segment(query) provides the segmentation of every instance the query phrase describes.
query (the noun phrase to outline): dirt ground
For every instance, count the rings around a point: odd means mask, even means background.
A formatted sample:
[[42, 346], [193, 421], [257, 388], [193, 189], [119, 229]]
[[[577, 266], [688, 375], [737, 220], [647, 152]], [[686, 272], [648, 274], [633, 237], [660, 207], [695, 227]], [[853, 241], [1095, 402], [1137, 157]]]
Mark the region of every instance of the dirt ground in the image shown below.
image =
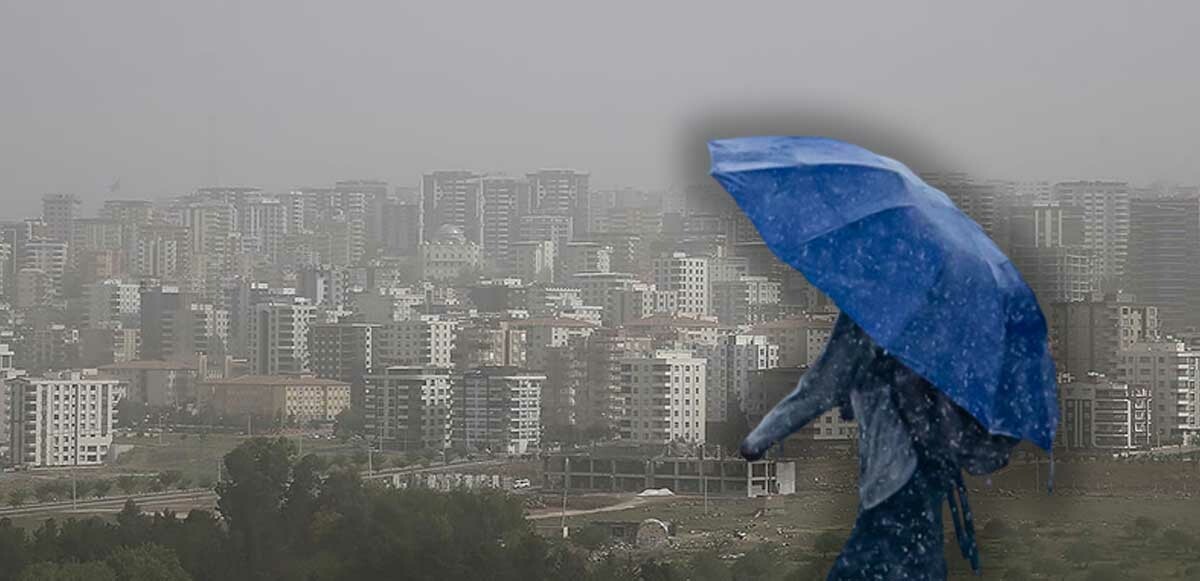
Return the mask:
[[[1013, 465], [988, 479], [971, 479], [970, 499], [979, 532], [985, 579], [1200, 579], [1200, 503], [1194, 497], [1200, 490], [1200, 475], [1194, 462], [1062, 461], [1055, 463], [1055, 494], [1045, 492], [1046, 463]], [[576, 531], [595, 521], [634, 521], [656, 518], [673, 523], [676, 531], [669, 548], [660, 550], [662, 559], [685, 560], [699, 551], [712, 551], [730, 558], [763, 543], [774, 544], [794, 565], [829, 560], [829, 555], [817, 555], [813, 545], [819, 535], [847, 537], [857, 510], [856, 465], [852, 460], [824, 460], [798, 465], [798, 493], [767, 503], [764, 499], [710, 498], [706, 514], [703, 498], [679, 497], [634, 505], [626, 510], [568, 516], [568, 525]], [[953, 540], [953, 527], [947, 519], [947, 559], [955, 579], [973, 579]], [[551, 519], [537, 524], [553, 535], [559, 521]], [[612, 502], [628, 502], [628, 497], [609, 497]]]

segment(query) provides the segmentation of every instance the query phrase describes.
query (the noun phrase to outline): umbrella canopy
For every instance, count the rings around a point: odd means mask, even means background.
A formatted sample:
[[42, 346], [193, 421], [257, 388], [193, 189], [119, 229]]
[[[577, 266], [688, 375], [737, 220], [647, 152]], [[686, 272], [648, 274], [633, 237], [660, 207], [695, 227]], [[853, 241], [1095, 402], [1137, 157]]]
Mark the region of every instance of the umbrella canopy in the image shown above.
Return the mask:
[[753, 137], [711, 141], [712, 174], [733, 197], [777, 257], [799, 271], [866, 331], [876, 343], [948, 396], [993, 434], [1029, 440], [1048, 451], [1052, 446], [1058, 418], [1055, 366], [1050, 356], [1045, 319], [1031, 289], [991, 239], [944, 194], [925, 183], [903, 164], [851, 144], [823, 138], [801, 137]]

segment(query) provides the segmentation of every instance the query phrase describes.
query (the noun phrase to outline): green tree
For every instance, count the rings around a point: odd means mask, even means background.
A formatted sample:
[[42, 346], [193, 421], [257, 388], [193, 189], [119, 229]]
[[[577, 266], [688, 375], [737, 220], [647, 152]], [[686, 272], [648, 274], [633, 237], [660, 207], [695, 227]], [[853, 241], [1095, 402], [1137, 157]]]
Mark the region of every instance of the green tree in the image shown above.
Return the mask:
[[109, 479], [96, 480], [92, 489], [92, 494], [97, 498], [104, 498], [108, 496], [113, 486], [113, 481]]
[[114, 573], [117, 581], [189, 581], [193, 578], [183, 569], [174, 551], [162, 546], [151, 543], [133, 547], [122, 547], [114, 551], [105, 562]]
[[139, 487], [138, 479], [132, 475], [120, 475], [116, 480], [117, 487], [126, 495], [130, 495], [136, 492]]
[[164, 489], [173, 488], [183, 477], [182, 471], [177, 470], [168, 470], [160, 472], [157, 476], [157, 479]]
[[18, 581], [119, 581], [114, 572], [104, 562], [69, 563], [41, 562], [25, 568], [17, 578]]
[[336, 417], [334, 431], [337, 436], [344, 440], [363, 433], [365, 425], [365, 415], [361, 409], [349, 407], [339, 413]]
[[236, 556], [247, 578], [264, 579], [279, 578], [278, 569], [285, 561], [283, 555], [285, 532], [280, 511], [292, 474], [291, 466], [295, 452], [292, 442], [284, 438], [254, 438], [242, 444], [226, 455], [224, 460], [227, 479], [217, 485], [218, 509], [228, 524], [230, 536], [237, 551]]
[[24, 529], [15, 527], [9, 518], [0, 518], [0, 581], [11, 581], [15, 579], [20, 571], [25, 568], [31, 558], [30, 550]]
[[10, 506], [15, 508], [24, 505], [28, 500], [30, 496], [30, 490], [23, 488], [18, 488], [10, 491], [8, 497], [8, 503]]
[[116, 421], [118, 426], [129, 428], [141, 426], [145, 423], [148, 407], [145, 403], [137, 401], [131, 398], [122, 398], [117, 405], [117, 414]]
[[579, 546], [589, 550], [595, 550], [600, 548], [609, 542], [609, 533], [603, 526], [595, 524], [589, 524], [583, 528], [570, 539]]

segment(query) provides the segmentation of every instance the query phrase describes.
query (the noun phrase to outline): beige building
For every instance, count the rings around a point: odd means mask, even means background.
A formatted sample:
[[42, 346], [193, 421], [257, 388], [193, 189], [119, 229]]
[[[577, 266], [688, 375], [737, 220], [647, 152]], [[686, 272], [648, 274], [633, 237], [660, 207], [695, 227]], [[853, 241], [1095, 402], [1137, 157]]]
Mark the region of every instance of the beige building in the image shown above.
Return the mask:
[[689, 352], [660, 351], [651, 357], [624, 358], [620, 360], [619, 399], [618, 437], [623, 441], [640, 444], [663, 444], [675, 441], [704, 443], [706, 435], [706, 359], [692, 356]]
[[229, 418], [251, 415], [263, 418], [278, 418], [283, 421], [301, 424], [312, 421], [325, 422], [334, 420], [338, 414], [350, 406], [350, 384], [342, 381], [317, 378], [311, 375], [277, 376], [246, 375], [229, 379], [207, 381], [200, 386], [200, 402], [210, 404], [216, 414]]

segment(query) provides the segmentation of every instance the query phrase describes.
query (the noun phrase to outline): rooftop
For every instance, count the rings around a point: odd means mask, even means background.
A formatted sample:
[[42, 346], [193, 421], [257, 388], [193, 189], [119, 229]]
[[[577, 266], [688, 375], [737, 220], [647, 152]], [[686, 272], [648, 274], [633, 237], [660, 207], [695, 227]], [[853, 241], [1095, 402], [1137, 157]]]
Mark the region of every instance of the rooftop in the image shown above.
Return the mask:
[[142, 360], [138, 361], [130, 361], [103, 365], [98, 368], [102, 371], [125, 370], [195, 370], [196, 366], [185, 362], [156, 360]]
[[233, 378], [210, 380], [204, 382], [209, 385], [238, 385], [261, 386], [281, 386], [294, 385], [317, 386], [348, 386], [349, 384], [342, 381], [302, 375], [277, 375], [273, 376], [261, 375], [245, 375]]

